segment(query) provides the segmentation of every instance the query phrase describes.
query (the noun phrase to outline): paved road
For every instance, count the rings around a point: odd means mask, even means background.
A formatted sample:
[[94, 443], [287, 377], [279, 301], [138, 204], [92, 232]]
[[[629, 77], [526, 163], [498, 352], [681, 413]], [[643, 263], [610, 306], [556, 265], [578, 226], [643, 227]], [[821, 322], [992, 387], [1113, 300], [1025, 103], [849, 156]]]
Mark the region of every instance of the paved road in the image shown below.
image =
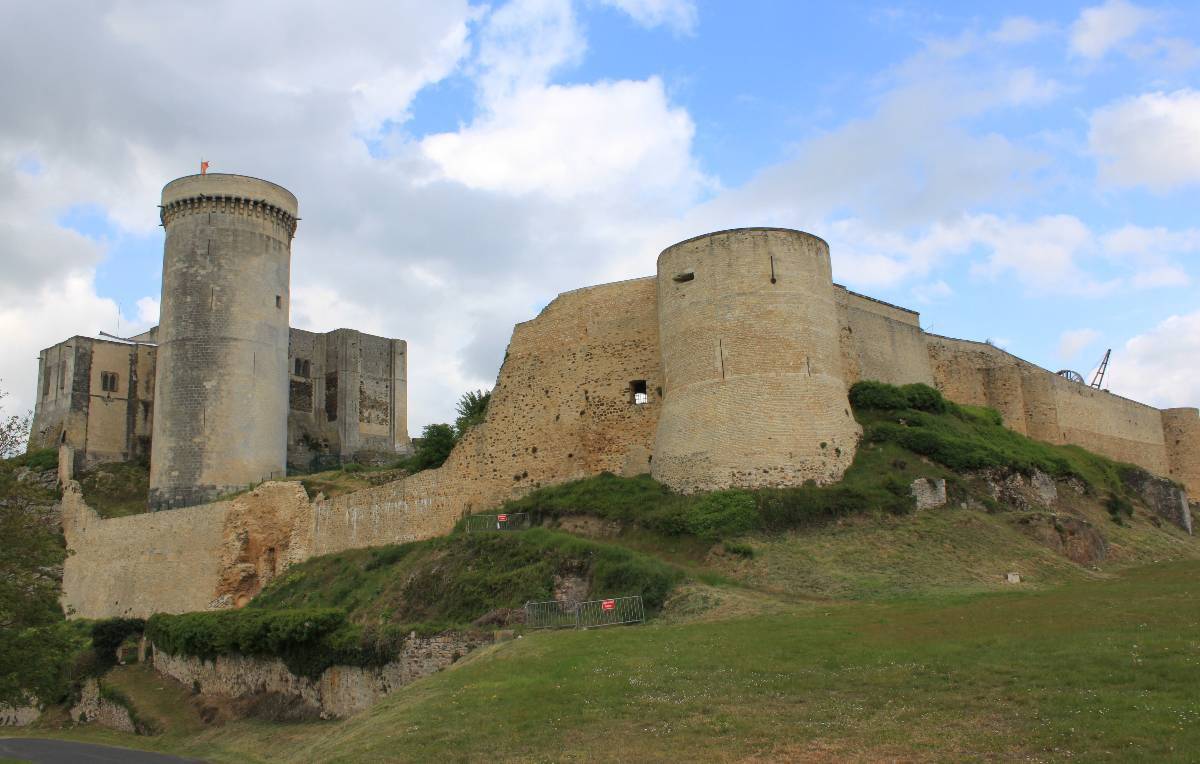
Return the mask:
[[181, 758], [169, 755], [116, 747], [68, 741], [25, 738], [0, 738], [0, 758], [13, 758], [43, 764], [198, 764], [197, 760]]

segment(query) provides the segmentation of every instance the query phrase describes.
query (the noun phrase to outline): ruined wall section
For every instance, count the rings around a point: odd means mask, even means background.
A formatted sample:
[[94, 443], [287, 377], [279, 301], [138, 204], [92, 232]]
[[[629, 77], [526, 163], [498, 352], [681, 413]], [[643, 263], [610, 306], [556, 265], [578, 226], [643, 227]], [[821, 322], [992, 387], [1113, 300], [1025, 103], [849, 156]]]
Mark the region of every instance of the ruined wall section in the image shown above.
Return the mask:
[[[463, 438], [440, 469], [424, 471], [406, 479], [317, 503], [314, 527], [315, 555], [359, 547], [413, 541], [447, 533], [463, 515], [488, 509], [540, 487], [608, 471], [629, 476], [648, 472], [661, 398], [654, 278], [645, 278], [563, 293], [536, 318], [516, 326], [484, 421]], [[644, 383], [646, 399], [635, 398], [634, 383]]]
[[1117, 460], [1138, 465], [1158, 475], [1169, 475], [1170, 464], [1164, 433], [1162, 412], [1149, 406], [1070, 381], [988, 344], [927, 335], [929, 357], [936, 385], [948, 398], [960, 403], [993, 407], [1000, 412], [1006, 425], [1017, 432], [1054, 444], [1075, 444]]
[[1200, 502], [1200, 408], [1174, 408], [1163, 410], [1162, 416], [1170, 468], [1169, 477], [1185, 486], [1189, 497], [1193, 502]]
[[61, 504], [64, 532], [70, 554], [63, 564], [63, 605], [70, 617], [147, 617], [155, 612], [175, 613], [202, 610], [212, 602], [219, 577], [222, 530], [229, 503], [106, 519], [102, 519], [85, 504], [77, 482], [66, 483]]
[[85, 468], [104, 462], [126, 461], [148, 455], [152, 420], [155, 349], [150, 346], [76, 336], [41, 352], [39, 359], [39, 381], [29, 443], [31, 449], [69, 445], [77, 455], [78, 467]]
[[849, 291], [835, 284], [835, 301], [837, 306], [844, 377], [848, 386], [862, 380], [875, 380], [897, 385], [915, 383], [934, 384], [924, 333], [921, 329], [917, 313]]

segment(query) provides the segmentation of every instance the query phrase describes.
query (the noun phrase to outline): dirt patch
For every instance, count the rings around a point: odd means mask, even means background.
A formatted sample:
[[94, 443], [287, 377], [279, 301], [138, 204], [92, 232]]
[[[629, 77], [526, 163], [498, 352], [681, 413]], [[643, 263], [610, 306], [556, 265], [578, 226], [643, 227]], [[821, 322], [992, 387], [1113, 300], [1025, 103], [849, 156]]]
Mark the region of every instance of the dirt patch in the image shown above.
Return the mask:
[[563, 516], [559, 521], [557, 528], [565, 532], [591, 539], [610, 539], [620, 535], [621, 527], [620, 523], [586, 515]]

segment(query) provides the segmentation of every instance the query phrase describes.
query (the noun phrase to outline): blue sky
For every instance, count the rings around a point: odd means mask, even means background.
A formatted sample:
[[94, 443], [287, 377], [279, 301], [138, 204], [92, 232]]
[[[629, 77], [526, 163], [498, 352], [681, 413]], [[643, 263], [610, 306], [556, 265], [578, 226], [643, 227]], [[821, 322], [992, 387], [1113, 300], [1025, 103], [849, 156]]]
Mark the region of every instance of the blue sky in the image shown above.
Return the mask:
[[[561, 290], [653, 272], [656, 252], [679, 239], [730, 226], [780, 225], [805, 229], [830, 241], [836, 278], [857, 291], [920, 310], [930, 331], [995, 342], [1043, 366], [1089, 372], [1106, 348], [1114, 347], [1112, 390], [1160, 405], [1200, 404], [1200, 235], [1194, 213], [1200, 168], [1200, 9], [1189, 3], [690, 2], [686, 0], [525, 0], [494, 4], [352, 3], [341, 14], [314, 2], [242, 4], [222, 0], [205, 9], [130, 2], [95, 3], [65, 26], [52, 4], [0, 10], [0, 63], [24, 75], [0, 83], [5, 102], [24, 105], [0, 118], [0, 297], [0, 326], [13, 339], [0, 365], [0, 378], [18, 406], [32, 402], [30, 359], [39, 349], [79, 332], [128, 330], [156, 321], [162, 239], [155, 206], [160, 186], [209, 158], [215, 170], [270, 177], [298, 193], [303, 217], [293, 260], [293, 325], [324, 330], [346, 325], [411, 341], [411, 429], [449, 418], [458, 392], [491, 385], [513, 323], [530, 317]], [[249, 31], [278, 23], [269, 37]]]

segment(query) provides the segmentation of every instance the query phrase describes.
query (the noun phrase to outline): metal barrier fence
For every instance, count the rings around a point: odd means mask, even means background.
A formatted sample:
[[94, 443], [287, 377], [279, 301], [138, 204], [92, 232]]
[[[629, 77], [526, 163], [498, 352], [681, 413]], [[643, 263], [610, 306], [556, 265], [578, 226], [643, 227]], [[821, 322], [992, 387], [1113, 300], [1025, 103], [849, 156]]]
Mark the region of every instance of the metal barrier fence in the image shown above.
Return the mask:
[[510, 514], [482, 515], [471, 515], [466, 518], [466, 532], [500, 531], [523, 530], [530, 527], [530, 517], [528, 513], [512, 513]]
[[562, 601], [530, 602], [525, 604], [525, 624], [531, 628], [595, 628], [604, 626], [645, 622], [645, 612], [641, 595], [630, 596], [574, 603]]

